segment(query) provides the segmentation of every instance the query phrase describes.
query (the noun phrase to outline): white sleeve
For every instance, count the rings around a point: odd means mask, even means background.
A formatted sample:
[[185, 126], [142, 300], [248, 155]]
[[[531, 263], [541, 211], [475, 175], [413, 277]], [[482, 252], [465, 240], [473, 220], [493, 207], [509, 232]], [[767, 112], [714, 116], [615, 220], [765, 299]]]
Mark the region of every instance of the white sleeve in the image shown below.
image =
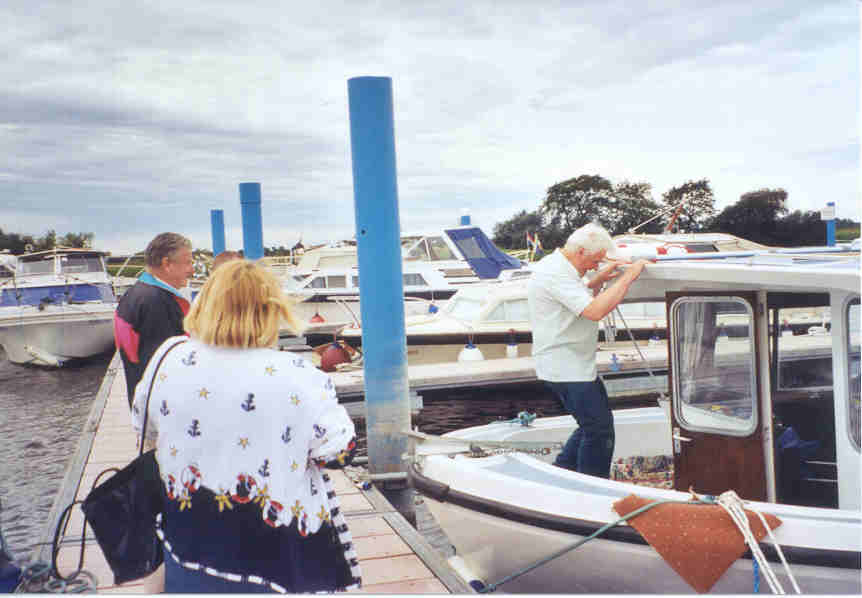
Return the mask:
[[[168, 338], [160, 345], [151, 358], [136, 388], [126, 390], [134, 393], [134, 399], [132, 404], [131, 415], [132, 426], [138, 434], [140, 434], [144, 418], [144, 409], [147, 402], [147, 395], [154, 376], [156, 374], [155, 370], [163, 355], [174, 346], [180, 342], [189, 339], [185, 335]], [[149, 431], [156, 431], [157, 419], [159, 418], [149, 417], [147, 423], [149, 437]]]

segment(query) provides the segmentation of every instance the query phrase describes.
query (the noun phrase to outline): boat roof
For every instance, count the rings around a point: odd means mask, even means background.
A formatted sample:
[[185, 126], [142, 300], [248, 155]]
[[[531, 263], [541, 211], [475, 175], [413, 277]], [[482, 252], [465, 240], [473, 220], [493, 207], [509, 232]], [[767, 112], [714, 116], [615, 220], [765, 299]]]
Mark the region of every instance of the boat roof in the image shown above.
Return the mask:
[[16, 257], [20, 260], [28, 260], [41, 259], [45, 257], [56, 255], [69, 255], [73, 254], [80, 255], [97, 255], [102, 256], [107, 255], [107, 253], [99, 250], [79, 248], [61, 248], [60, 247], [42, 251], [23, 254]]

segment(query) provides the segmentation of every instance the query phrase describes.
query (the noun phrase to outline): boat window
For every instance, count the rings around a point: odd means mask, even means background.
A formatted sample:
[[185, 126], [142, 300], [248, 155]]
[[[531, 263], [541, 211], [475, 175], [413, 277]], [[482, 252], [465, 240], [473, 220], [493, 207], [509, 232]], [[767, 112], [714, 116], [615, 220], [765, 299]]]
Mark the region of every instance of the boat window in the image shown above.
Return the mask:
[[359, 288], [359, 276], [357, 275], [352, 275], [351, 278], [353, 287], [358, 288]]
[[833, 385], [832, 364], [832, 343], [829, 305], [824, 306], [784, 308], [776, 311], [779, 323], [777, 382], [777, 390], [831, 390]]
[[346, 275], [335, 275], [331, 276], [326, 276], [326, 288], [346, 288]]
[[684, 428], [737, 436], [746, 436], [753, 432], [757, 426], [756, 397], [755, 354], [752, 311], [748, 303], [740, 298], [730, 297], [683, 297], [675, 301], [671, 308], [675, 344], [672, 356], [674, 373], [674, 407], [677, 419]]
[[318, 276], [311, 280], [311, 282], [307, 285], [307, 288], [313, 288], [317, 289], [326, 288], [326, 283], [324, 277]]
[[80, 255], [66, 255], [60, 257], [61, 269], [61, 273], [75, 273], [98, 272], [104, 271], [101, 258], [93, 255], [88, 256]]
[[38, 260], [19, 260], [18, 265], [18, 271], [19, 275], [44, 274], [50, 274], [54, 272], [54, 261], [52, 256], [47, 258]]
[[465, 238], [455, 240], [456, 245], [463, 255], [465, 259], [479, 259], [486, 258], [485, 254], [474, 237], [467, 237]]
[[449, 247], [445, 242], [442, 237], [436, 236], [438, 237], [430, 237], [427, 239], [429, 252], [431, 256], [431, 260], [450, 260], [457, 259]]
[[422, 276], [421, 274], [413, 273], [403, 273], [403, 286], [428, 286], [428, 284]]
[[848, 304], [845, 319], [845, 326], [848, 331], [848, 381], [849, 417], [850, 437], [857, 450], [860, 451], [860, 421], [862, 421], [862, 406], [860, 406], [860, 384], [862, 380], [860, 376], [860, 299], [857, 297]]
[[427, 248], [426, 243], [424, 239], [423, 239], [407, 252], [406, 258], [410, 260], [429, 261], [430, 259]]
[[449, 301], [447, 308], [448, 314], [457, 319], [466, 320], [473, 320], [477, 318], [483, 306], [483, 301], [480, 299], [453, 296]]

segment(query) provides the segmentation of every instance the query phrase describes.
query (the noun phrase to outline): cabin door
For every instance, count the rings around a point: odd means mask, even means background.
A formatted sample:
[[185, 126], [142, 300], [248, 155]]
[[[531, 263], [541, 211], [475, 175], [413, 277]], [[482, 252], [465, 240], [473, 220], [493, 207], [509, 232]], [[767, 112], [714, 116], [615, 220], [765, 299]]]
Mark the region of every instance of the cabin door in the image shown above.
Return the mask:
[[669, 333], [669, 374], [672, 398], [671, 425], [674, 460], [675, 488], [684, 492], [691, 488], [697, 493], [717, 495], [731, 489], [746, 500], [767, 500], [765, 459], [760, 421], [759, 377], [757, 347], [757, 295], [749, 292], [717, 293], [667, 293]]

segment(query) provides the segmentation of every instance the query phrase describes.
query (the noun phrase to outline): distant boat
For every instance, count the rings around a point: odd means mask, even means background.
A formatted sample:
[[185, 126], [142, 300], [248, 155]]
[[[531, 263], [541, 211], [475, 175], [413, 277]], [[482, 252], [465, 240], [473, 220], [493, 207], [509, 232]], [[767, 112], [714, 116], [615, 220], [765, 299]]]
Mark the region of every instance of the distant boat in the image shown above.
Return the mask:
[[113, 317], [116, 306], [116, 298], [105, 265], [103, 252], [86, 249], [55, 248], [51, 250], [20, 255], [11, 264], [9, 260], [0, 263], [0, 340], [9, 360], [14, 363], [59, 367], [70, 360], [86, 358], [109, 351], [113, 346]]

